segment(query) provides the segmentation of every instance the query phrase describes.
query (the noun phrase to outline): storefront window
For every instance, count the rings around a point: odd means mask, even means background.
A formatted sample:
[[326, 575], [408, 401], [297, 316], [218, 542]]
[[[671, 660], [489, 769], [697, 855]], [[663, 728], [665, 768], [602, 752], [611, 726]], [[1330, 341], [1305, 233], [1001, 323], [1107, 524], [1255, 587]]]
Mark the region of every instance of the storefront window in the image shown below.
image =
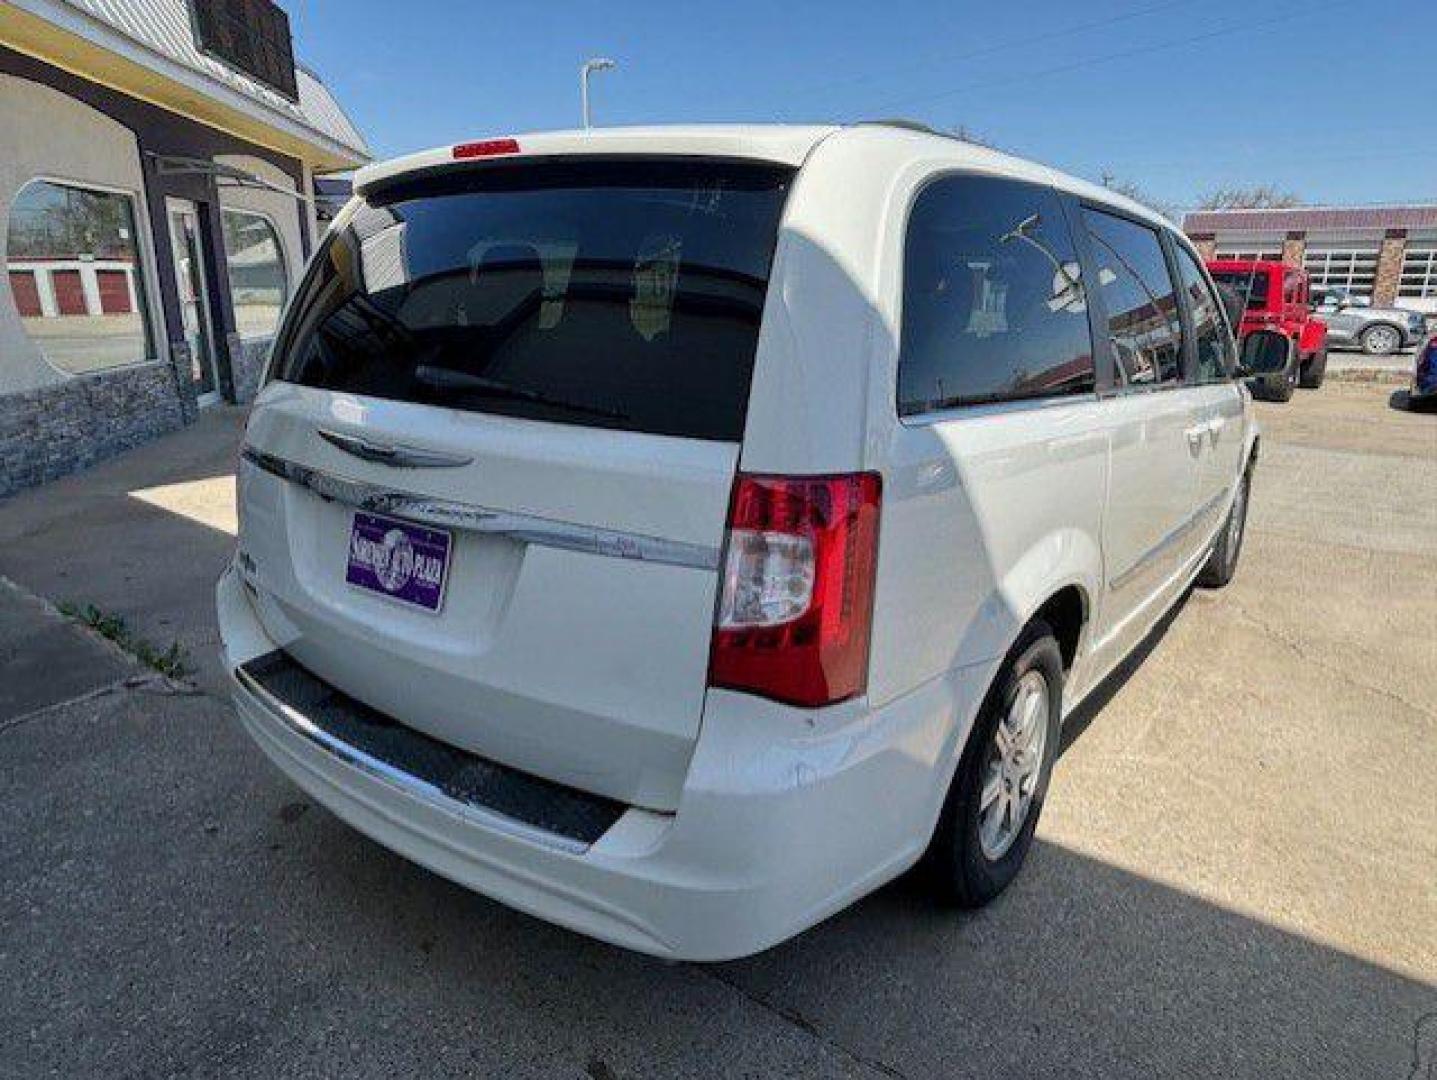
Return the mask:
[[257, 213], [225, 208], [221, 213], [229, 281], [237, 328], [242, 338], [260, 338], [274, 335], [288, 292], [288, 278], [283, 250], [277, 231], [269, 219]]
[[7, 252], [9, 287], [26, 333], [52, 365], [72, 375], [139, 363], [154, 356], [148, 325], [144, 281], [139, 259], [133, 200], [128, 195], [35, 180], [23, 188], [14, 200], [8, 224]]

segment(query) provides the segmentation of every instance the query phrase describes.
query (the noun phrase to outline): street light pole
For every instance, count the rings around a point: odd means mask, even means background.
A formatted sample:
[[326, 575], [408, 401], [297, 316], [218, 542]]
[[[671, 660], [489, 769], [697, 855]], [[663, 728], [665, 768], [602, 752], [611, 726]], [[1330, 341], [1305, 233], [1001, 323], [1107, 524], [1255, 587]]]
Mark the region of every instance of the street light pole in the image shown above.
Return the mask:
[[591, 122], [589, 98], [589, 77], [591, 72], [615, 69], [616, 65], [615, 61], [605, 58], [592, 58], [585, 61], [581, 67], [580, 74], [581, 108], [583, 129], [587, 130], [591, 128]]

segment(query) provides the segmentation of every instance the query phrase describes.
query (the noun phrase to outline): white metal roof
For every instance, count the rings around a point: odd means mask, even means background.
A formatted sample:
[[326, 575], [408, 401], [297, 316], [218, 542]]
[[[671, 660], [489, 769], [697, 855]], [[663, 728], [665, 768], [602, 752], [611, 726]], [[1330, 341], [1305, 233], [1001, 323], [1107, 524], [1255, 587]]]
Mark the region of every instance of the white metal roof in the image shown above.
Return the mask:
[[69, 24], [67, 28], [76, 29], [73, 18], [63, 18], [65, 8], [95, 22], [169, 61], [174, 62], [226, 90], [235, 92], [251, 103], [255, 111], [306, 129], [350, 151], [358, 160], [368, 160], [372, 155], [362, 136], [318, 77], [300, 65], [295, 68], [299, 102], [293, 102], [220, 61], [201, 53], [195, 42], [187, 0], [18, 0], [20, 6], [45, 19]]

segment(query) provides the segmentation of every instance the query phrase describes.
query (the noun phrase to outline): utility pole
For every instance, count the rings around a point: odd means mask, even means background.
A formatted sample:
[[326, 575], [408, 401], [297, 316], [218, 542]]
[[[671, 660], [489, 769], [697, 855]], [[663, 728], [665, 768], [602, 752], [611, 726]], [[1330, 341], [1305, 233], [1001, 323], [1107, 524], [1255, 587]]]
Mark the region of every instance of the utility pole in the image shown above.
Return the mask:
[[591, 72], [609, 70], [616, 68], [616, 62], [606, 58], [590, 58], [583, 63], [580, 70], [581, 109], [583, 129], [587, 130], [591, 128], [591, 121], [589, 97], [589, 77]]

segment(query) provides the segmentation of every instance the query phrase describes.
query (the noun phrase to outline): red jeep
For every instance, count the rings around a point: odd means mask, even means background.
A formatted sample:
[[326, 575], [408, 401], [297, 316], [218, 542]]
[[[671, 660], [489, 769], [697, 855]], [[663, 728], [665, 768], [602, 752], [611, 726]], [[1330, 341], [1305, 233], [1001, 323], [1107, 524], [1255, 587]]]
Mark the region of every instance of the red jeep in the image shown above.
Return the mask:
[[1239, 339], [1256, 330], [1278, 330], [1293, 342], [1292, 361], [1286, 371], [1254, 381], [1254, 390], [1262, 396], [1285, 402], [1291, 398], [1294, 386], [1317, 389], [1323, 381], [1327, 359], [1327, 326], [1311, 313], [1309, 277], [1305, 271], [1276, 261], [1216, 260], [1206, 264], [1216, 281], [1233, 289], [1244, 302], [1244, 311], [1239, 330]]

